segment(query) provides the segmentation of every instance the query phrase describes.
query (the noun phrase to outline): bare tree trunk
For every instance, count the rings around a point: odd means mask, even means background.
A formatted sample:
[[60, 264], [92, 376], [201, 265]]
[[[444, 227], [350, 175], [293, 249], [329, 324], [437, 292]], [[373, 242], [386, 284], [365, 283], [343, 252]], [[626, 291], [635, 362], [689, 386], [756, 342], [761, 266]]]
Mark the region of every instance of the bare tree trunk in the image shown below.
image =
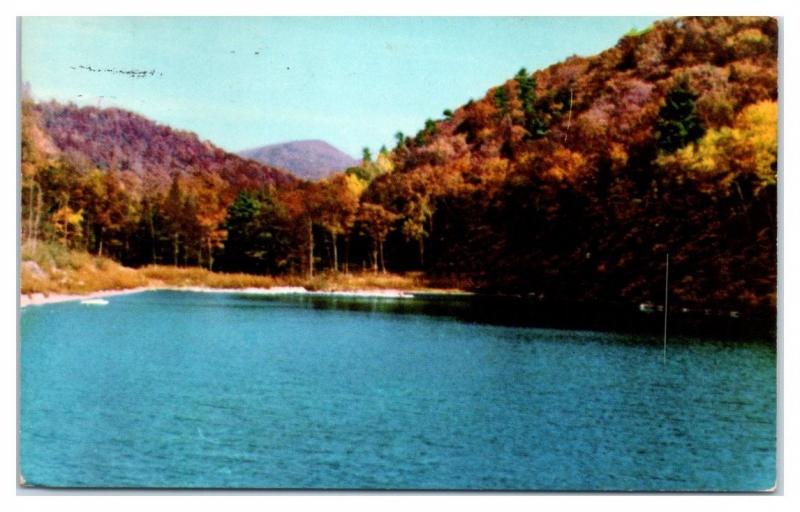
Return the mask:
[[41, 217], [42, 199], [42, 190], [40, 186], [34, 182], [36, 186], [37, 192], [36, 199], [37, 197], [36, 215], [34, 220], [33, 229], [33, 248], [35, 251], [38, 237], [38, 228], [40, 221]]
[[148, 223], [149, 231], [151, 242], [151, 263], [156, 263], [156, 248], [155, 233], [153, 220], [153, 216], [152, 205], [148, 209]]
[[308, 273], [309, 277], [313, 277], [314, 269], [314, 259], [313, 254], [314, 250], [313, 229], [313, 223], [309, 218], [308, 225], [309, 249], [309, 255], [308, 253], [309, 260]]
[[206, 241], [207, 248], [208, 262], [208, 267], [209, 271], [211, 271], [213, 266], [213, 260], [212, 249], [211, 238], [207, 236]]
[[173, 233], [173, 264], [176, 268], [178, 266], [179, 246], [179, 236], [176, 232], [174, 235]]
[[428, 235], [427, 239], [428, 245], [428, 257], [430, 261], [431, 254], [434, 252], [433, 241], [434, 226], [433, 217], [433, 213], [431, 213], [428, 218]]
[[[104, 234], [105, 228], [101, 225], [98, 231], [97, 229], [98, 249], [97, 254], [98, 258], [103, 256], [103, 246]], [[88, 239], [88, 232], [87, 234], [87, 241]]]
[[372, 245], [372, 258], [371, 264], [372, 262], [372, 268], [373, 272], [377, 273], [378, 269], [378, 242], [375, 240], [373, 240]]
[[384, 259], [384, 252], [383, 250], [384, 242], [382, 239], [379, 243], [379, 251], [380, 263], [381, 271], [382, 273], [386, 273], [386, 271]]
[[338, 273], [338, 257], [337, 238], [337, 234], [334, 232], [332, 232], [333, 252], [333, 264], [334, 272]]
[[345, 246], [344, 265], [343, 263], [344, 272], [346, 275], [349, 271], [349, 236], [346, 236], [344, 240]]
[[421, 236], [418, 241], [419, 247], [419, 255], [420, 265], [423, 269], [424, 267], [424, 238], [425, 237]]
[[33, 200], [34, 202], [34, 192], [35, 182], [36, 181], [32, 180], [30, 188], [29, 197], [29, 202], [28, 206], [29, 210], [27, 232], [25, 236], [27, 240], [32, 240], [33, 229], [34, 207]]

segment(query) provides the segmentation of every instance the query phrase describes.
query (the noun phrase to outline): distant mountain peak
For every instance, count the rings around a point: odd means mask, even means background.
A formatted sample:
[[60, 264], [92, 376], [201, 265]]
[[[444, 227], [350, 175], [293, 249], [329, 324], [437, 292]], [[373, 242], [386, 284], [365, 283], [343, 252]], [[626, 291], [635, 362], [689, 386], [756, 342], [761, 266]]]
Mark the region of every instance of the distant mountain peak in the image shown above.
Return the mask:
[[308, 139], [267, 145], [239, 151], [238, 155], [275, 167], [283, 168], [299, 178], [307, 180], [317, 180], [325, 177], [334, 172], [343, 170], [349, 167], [357, 165], [358, 161], [324, 140], [314, 139]]

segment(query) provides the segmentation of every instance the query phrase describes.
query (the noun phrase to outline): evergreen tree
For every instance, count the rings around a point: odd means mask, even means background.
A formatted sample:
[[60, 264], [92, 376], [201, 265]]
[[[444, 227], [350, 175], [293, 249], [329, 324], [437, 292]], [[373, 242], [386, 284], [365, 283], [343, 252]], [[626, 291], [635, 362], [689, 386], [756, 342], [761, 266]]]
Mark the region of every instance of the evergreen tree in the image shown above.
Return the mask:
[[396, 150], [402, 147], [406, 141], [405, 136], [402, 131], [398, 131], [395, 135], [395, 138], [397, 142], [396, 146]]
[[228, 209], [225, 226], [228, 232], [228, 242], [225, 248], [224, 266], [230, 270], [244, 271], [248, 269], [255, 270], [259, 254], [254, 249], [258, 226], [257, 219], [262, 205], [251, 191], [244, 191], [239, 193]]
[[536, 81], [523, 66], [515, 76], [519, 89], [519, 98], [521, 102], [524, 115], [525, 128], [528, 132], [530, 136], [536, 138], [544, 136], [547, 132], [547, 128], [542, 118], [541, 114], [537, 111], [536, 106], [537, 97], [536, 92]]
[[519, 88], [519, 97], [522, 104], [523, 110], [526, 114], [533, 112], [536, 96], [535, 90], [536, 82], [532, 76], [528, 74], [527, 70], [523, 67], [519, 71], [515, 77]]
[[286, 223], [286, 214], [271, 193], [245, 190], [239, 193], [227, 211], [227, 217], [224, 225], [227, 233], [224, 256], [224, 265], [227, 270], [264, 274], [274, 274], [284, 269], [286, 257], [290, 251], [285, 229]]
[[656, 127], [656, 138], [658, 148], [667, 153], [672, 153], [684, 146], [701, 138], [705, 132], [704, 128], [697, 114], [695, 102], [699, 96], [690, 89], [686, 81], [682, 80], [667, 93], [664, 104], [660, 109]]
[[507, 113], [508, 109], [508, 95], [505, 87], [501, 86], [496, 89], [494, 93], [494, 103], [500, 117], [504, 117]]

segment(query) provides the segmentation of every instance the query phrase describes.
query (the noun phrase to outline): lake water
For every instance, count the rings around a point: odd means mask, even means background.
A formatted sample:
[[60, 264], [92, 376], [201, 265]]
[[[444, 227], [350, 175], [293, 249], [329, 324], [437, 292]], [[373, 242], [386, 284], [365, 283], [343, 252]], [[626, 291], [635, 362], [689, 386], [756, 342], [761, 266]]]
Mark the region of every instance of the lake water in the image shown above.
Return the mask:
[[355, 299], [308, 296], [280, 297], [160, 291], [109, 298], [109, 306], [87, 306], [75, 302], [25, 308], [21, 314], [20, 383], [20, 470], [28, 483], [52, 486], [375, 489], [670, 490], [760, 490], [774, 485], [776, 457], [776, 349], [771, 333], [733, 338], [675, 334], [663, 363], [659, 318], [651, 315], [652, 330], [600, 331], [534, 327], [522, 306], [476, 298]]

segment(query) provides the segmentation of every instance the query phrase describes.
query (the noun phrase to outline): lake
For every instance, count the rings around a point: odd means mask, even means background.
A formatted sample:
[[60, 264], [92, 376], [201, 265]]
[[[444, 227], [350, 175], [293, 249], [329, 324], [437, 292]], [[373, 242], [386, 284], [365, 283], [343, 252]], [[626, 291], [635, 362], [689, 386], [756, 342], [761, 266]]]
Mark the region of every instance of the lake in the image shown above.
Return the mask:
[[24, 308], [20, 320], [20, 470], [28, 484], [64, 487], [142, 487], [516, 490], [763, 490], [774, 485], [776, 472], [776, 352], [774, 333], [721, 328], [719, 336], [687, 327], [671, 336], [664, 363], [659, 315], [639, 315], [610, 328], [577, 315], [572, 329], [567, 320], [539, 312], [534, 305], [513, 299], [431, 296], [409, 299], [285, 296], [154, 291], [108, 298], [108, 306], [89, 306], [74, 302]]

